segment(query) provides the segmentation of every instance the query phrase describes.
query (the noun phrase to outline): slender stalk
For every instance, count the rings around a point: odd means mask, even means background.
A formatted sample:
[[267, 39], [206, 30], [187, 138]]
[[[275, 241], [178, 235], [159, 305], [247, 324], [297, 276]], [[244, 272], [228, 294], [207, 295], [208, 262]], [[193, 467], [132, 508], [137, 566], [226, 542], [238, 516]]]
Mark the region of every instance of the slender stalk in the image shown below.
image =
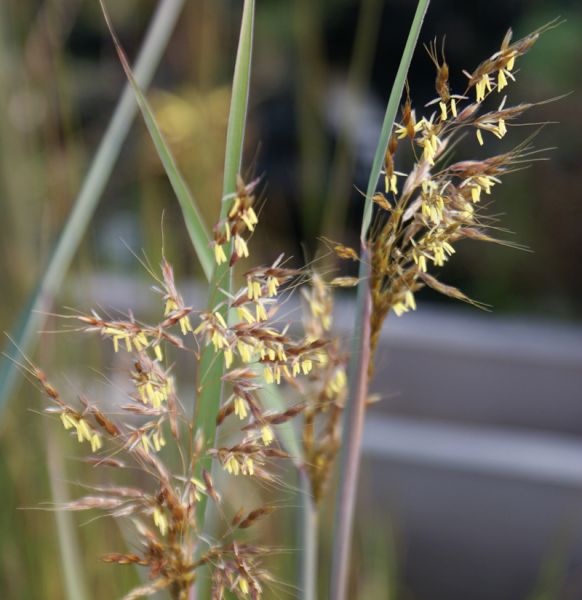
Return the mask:
[[299, 529], [301, 537], [299, 562], [301, 595], [302, 600], [316, 600], [317, 593], [318, 554], [319, 522], [318, 509], [313, 500], [309, 478], [304, 470], [299, 469], [301, 495], [302, 499], [299, 514]]
[[336, 511], [332, 565], [331, 600], [345, 600], [347, 596], [351, 542], [363, 428], [368, 387], [368, 370], [370, 359], [370, 329], [371, 301], [368, 281], [370, 270], [367, 242], [367, 237], [373, 214], [372, 198], [376, 190], [397, 110], [412, 57], [430, 0], [419, 0], [414, 18], [390, 95], [368, 183], [360, 237], [361, 249], [360, 264], [353, 349], [349, 369], [350, 393], [344, 419], [343, 441], [340, 463], [340, 480], [336, 497]]
[[[221, 201], [220, 220], [226, 217], [237, 189], [237, 177], [241, 171], [250, 84], [255, 8], [255, 0], [244, 0], [239, 41], [233, 78], [231, 102], [228, 121], [223, 182], [223, 195]], [[223, 360], [215, 354], [213, 346], [209, 345], [204, 348], [198, 365], [197, 384], [197, 397], [195, 402], [192, 429], [202, 440], [202, 454], [196, 465], [195, 474], [199, 478], [203, 469], [211, 470], [211, 457], [204, 452], [214, 444], [216, 429], [216, 417], [219, 409], [223, 391], [222, 376], [225, 370]], [[229, 295], [232, 285], [232, 269], [227, 262], [216, 267], [210, 281], [209, 288], [208, 308], [213, 311], [225, 298], [224, 292]], [[198, 577], [195, 587], [190, 590], [189, 596], [204, 600], [208, 597], [208, 578]], [[207, 498], [204, 494], [196, 506], [197, 527], [202, 528], [206, 521], [207, 511]], [[228, 319], [228, 305], [224, 304], [219, 310], [224, 319]], [[199, 543], [197, 550], [199, 555], [202, 550]]]
[[345, 414], [338, 497], [335, 520], [332, 566], [331, 599], [336, 600], [346, 600], [347, 594], [351, 541], [361, 450], [361, 444], [365, 415], [365, 410], [368, 387], [368, 368], [370, 357], [370, 331], [371, 299], [367, 279], [369, 272], [369, 266], [367, 248], [362, 246], [360, 274], [365, 285], [359, 285], [357, 303], [358, 309], [355, 330], [357, 334], [353, 349], [348, 376], [350, 383], [350, 395]]
[[[232, 203], [226, 199], [232, 198], [236, 191], [237, 177], [241, 169], [244, 138], [249, 91], [255, 4], [254, 0], [245, 0], [241, 24], [241, 31], [233, 80], [233, 89], [228, 123], [222, 198], [220, 218], [224, 219]], [[195, 404], [193, 423], [193, 429], [202, 435], [204, 451], [213, 445], [216, 431], [216, 416], [219, 408], [222, 392], [222, 383], [221, 378], [224, 372], [224, 363], [216, 354], [212, 346], [208, 344], [202, 352], [199, 367], [197, 390], [198, 394]], [[208, 307], [211, 311], [225, 299], [224, 290], [229, 294], [231, 289], [231, 268], [226, 262], [215, 268], [210, 284]], [[198, 523], [203, 523], [207, 497], [203, 495], [197, 506]], [[210, 469], [211, 458], [207, 456], [198, 461], [197, 476], [203, 468]], [[224, 318], [227, 319], [227, 306], [223, 305], [220, 310]]]
[[[29, 353], [35, 341], [37, 331], [41, 327], [54, 296], [60, 288], [69, 267], [97, 206], [137, 111], [137, 105], [131, 85], [127, 83], [84, 181], [67, 222], [63, 229], [37, 287], [29, 299], [12, 335], [18, 346], [24, 353]], [[135, 78], [143, 90], [148, 86], [159, 63], [186, 0], [160, 0], [139, 53], [134, 70]], [[0, 417], [19, 377], [19, 371], [13, 366], [18, 352], [15, 345], [8, 345], [6, 356], [0, 369]]]

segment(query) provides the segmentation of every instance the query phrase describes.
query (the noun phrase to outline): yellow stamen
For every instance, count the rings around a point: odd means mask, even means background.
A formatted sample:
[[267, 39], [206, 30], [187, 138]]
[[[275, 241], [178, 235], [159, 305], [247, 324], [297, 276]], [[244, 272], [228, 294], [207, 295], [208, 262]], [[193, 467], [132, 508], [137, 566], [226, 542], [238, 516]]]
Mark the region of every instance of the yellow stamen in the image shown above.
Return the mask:
[[244, 306], [241, 306], [237, 307], [237, 312], [240, 319], [244, 320], [248, 323], [251, 324], [255, 322], [255, 319], [251, 312], [245, 307]]
[[247, 417], [248, 413], [245, 401], [240, 397], [236, 396], [234, 400], [235, 415], [239, 417], [240, 420], [244, 420]]
[[246, 596], [249, 592], [249, 585], [247, 579], [244, 577], [240, 577], [239, 582], [239, 587], [241, 591]]
[[248, 247], [244, 239], [237, 234], [234, 239], [234, 244], [236, 253], [240, 257], [248, 257], [249, 255]]
[[217, 311], [213, 313], [214, 316], [220, 325], [221, 326], [226, 329], [227, 328], [227, 324], [223, 316], [220, 312]]
[[504, 70], [500, 69], [498, 73], [498, 77], [497, 90], [499, 92], [505, 88], [508, 84], [505, 74]]
[[228, 216], [230, 219], [234, 218], [240, 206], [241, 202], [239, 197], [237, 196], [230, 211], [229, 211]]
[[265, 446], [267, 446], [271, 444], [274, 439], [274, 435], [271, 427], [267, 425], [264, 425], [261, 430], [261, 434], [262, 440]]
[[214, 247], [215, 258], [217, 265], [220, 265], [227, 262], [227, 258], [225, 253], [221, 245], [217, 243]]
[[479, 143], [482, 146], [484, 143], [481, 130], [477, 128], [476, 132], [476, 136]]
[[269, 318], [262, 303], [258, 302], [256, 305], [256, 320], [259, 321], [265, 321]]
[[158, 528], [162, 536], [166, 534], [168, 527], [168, 523], [167, 518], [160, 508], [156, 507], [154, 510], [153, 517], [154, 523]]
[[279, 284], [278, 280], [274, 277], [269, 277], [267, 281], [267, 292], [269, 297], [272, 297], [277, 295], [278, 288]]
[[445, 103], [441, 101], [440, 103], [439, 101], [439, 106], [441, 110], [441, 119], [442, 121], [446, 121], [448, 117], [447, 112], [447, 107]]
[[91, 437], [91, 446], [92, 452], [96, 452], [98, 450], [102, 447], [102, 443], [101, 438], [97, 433], [94, 433]]

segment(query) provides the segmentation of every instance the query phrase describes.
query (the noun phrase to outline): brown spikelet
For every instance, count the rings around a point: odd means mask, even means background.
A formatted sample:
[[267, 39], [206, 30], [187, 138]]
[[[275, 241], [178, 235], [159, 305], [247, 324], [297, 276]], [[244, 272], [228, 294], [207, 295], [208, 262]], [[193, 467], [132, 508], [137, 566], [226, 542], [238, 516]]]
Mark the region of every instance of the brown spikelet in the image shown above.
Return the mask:
[[102, 556], [101, 559], [103, 562], [110, 563], [115, 563], [120, 565], [137, 564], [144, 566], [149, 563], [136, 554], [109, 553]]
[[66, 503], [62, 508], [66, 510], [75, 511], [81, 511], [94, 509], [107, 510], [118, 508], [124, 501], [120, 498], [111, 498], [99, 496], [88, 496]]
[[336, 244], [333, 249], [337, 256], [343, 259], [348, 259], [356, 261], [359, 260], [359, 256], [357, 252], [353, 248], [340, 244]]
[[357, 286], [359, 282], [359, 278], [353, 277], [341, 276], [343, 277], [337, 277], [333, 279], [330, 283], [331, 286], [340, 287], [353, 287]]
[[271, 506], [264, 506], [250, 512], [245, 519], [241, 521], [238, 527], [241, 529], [245, 529], [250, 527], [254, 524], [259, 520], [272, 513], [276, 509]]
[[233, 402], [228, 402], [220, 408], [217, 414], [216, 421], [217, 426], [222, 424], [227, 417], [234, 413], [235, 407]]
[[220, 497], [214, 486], [210, 473], [205, 469], [202, 470], [202, 475], [207, 491], [209, 495], [215, 502], [220, 503]]
[[98, 424], [112, 437], [117, 437], [120, 433], [119, 428], [101, 412], [101, 411], [94, 407], [93, 406], [90, 410]]
[[231, 526], [235, 527], [241, 522], [244, 514], [244, 508], [241, 507], [234, 516], [231, 521]]
[[122, 461], [111, 457], [98, 457], [90, 456], [83, 459], [83, 461], [88, 463], [94, 466], [104, 466], [116, 468], [125, 468], [126, 464]]

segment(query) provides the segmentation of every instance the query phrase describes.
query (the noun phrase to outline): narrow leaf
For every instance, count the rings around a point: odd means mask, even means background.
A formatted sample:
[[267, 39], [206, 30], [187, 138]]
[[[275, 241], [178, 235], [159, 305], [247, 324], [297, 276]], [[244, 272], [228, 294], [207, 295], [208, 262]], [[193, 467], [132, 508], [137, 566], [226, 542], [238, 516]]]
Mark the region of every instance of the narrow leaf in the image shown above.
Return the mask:
[[[223, 185], [223, 196], [221, 208], [221, 219], [225, 217], [231, 205], [236, 189], [237, 176], [241, 169], [244, 137], [250, 80], [255, 4], [254, 0], [245, 0], [244, 5], [233, 82], [231, 102], [227, 131]], [[224, 372], [224, 358], [216, 353], [211, 344], [203, 349], [199, 365], [197, 395], [193, 426], [202, 437], [205, 449], [213, 446], [216, 430], [216, 417], [219, 409], [222, 393], [222, 376]], [[230, 294], [231, 288], [231, 268], [225, 263], [216, 268], [210, 283], [208, 307], [212, 310], [225, 299], [223, 290]], [[203, 523], [206, 506], [206, 495], [197, 503], [198, 522]], [[210, 456], [198, 461], [197, 476], [204, 469], [210, 470]], [[227, 308], [224, 304], [220, 311], [225, 319], [228, 319]]]
[[[223, 183], [223, 194], [221, 203], [220, 218], [225, 218], [232, 204], [232, 199], [236, 191], [237, 176], [241, 171], [243, 147], [250, 83], [255, 7], [255, 0], [245, 0], [243, 9], [238, 47], [233, 80], [230, 110], [228, 120]], [[197, 435], [202, 437], [204, 451], [214, 444], [216, 432], [216, 419], [220, 405], [223, 391], [222, 376], [224, 372], [224, 361], [222, 356], [217, 355], [211, 345], [207, 345], [202, 352], [198, 367], [197, 395], [192, 426]], [[232, 287], [232, 270], [226, 262], [215, 268], [209, 287], [208, 307], [211, 311], [225, 298], [223, 290], [230, 294]], [[195, 597], [200, 599], [210, 597], [209, 578], [201, 576], [196, 581]], [[203, 495], [195, 508], [198, 525], [203, 528], [206, 520], [207, 512], [207, 496]], [[203, 456], [196, 464], [195, 476], [199, 478], [202, 473], [211, 470], [211, 457]], [[224, 319], [228, 321], [228, 311], [225, 304], [219, 309]]]
[[366, 198], [361, 230], [361, 239], [365, 240], [372, 219], [373, 203], [372, 199], [375, 193], [392, 130], [413, 54], [416, 47], [420, 31], [430, 0], [419, 0], [413, 22], [411, 26], [398, 70], [391, 90], [380, 135], [376, 149], [367, 187]]
[[115, 32], [103, 0], [99, 1], [119, 58], [129, 82], [132, 88], [149, 133], [170, 182], [182, 209], [185, 223], [193, 245], [207, 279], [211, 277], [213, 269], [213, 257], [209, 245], [209, 236], [199, 211], [185, 182], [177, 167], [176, 163], [155, 119], [153, 111], [135, 79], [128, 61]]

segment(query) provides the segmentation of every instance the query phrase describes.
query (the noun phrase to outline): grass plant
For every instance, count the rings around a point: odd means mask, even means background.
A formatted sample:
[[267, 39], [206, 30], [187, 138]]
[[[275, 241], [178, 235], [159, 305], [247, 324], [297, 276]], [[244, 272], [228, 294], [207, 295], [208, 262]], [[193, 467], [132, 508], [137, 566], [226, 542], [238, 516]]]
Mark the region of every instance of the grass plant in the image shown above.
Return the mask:
[[[529, 137], [510, 151], [498, 152], [490, 142], [506, 137], [508, 127], [535, 104], [508, 104], [505, 91], [515, 77], [515, 64], [556, 21], [513, 43], [510, 29], [499, 49], [471, 71], [462, 94], [451, 91], [443, 42], [432, 41], [426, 48], [436, 71], [436, 94], [426, 115], [418, 118], [405, 80], [430, 0], [419, 0], [387, 106], [364, 200], [359, 249], [333, 241], [330, 248], [338, 258], [359, 262], [359, 277], [317, 273], [317, 264], [302, 265], [276, 253], [268, 264], [253, 264], [250, 251], [259, 224], [261, 180], [246, 176], [243, 153], [251, 74], [255, 1], [244, 0], [228, 120], [223, 187], [214, 228], [207, 228], [167, 144], [142, 89], [152, 72], [182, 3], [161, 2], [155, 48], [142, 71], [133, 73], [102, 0], [101, 6], [129, 84], [114, 124], [123, 124], [104, 140], [106, 158], [99, 158], [75, 210], [33, 304], [52, 296], [64, 273], [95, 206], [137, 105], [177, 198], [192, 245], [208, 284], [206, 305], [193, 307], [182, 296], [166, 255], [157, 268], [143, 261], [159, 295], [160, 311], [153, 324], [130, 313], [112, 316], [96, 310], [61, 314], [62, 323], [77, 334], [100, 336], [121, 359], [123, 402], [112, 406], [82, 395], [72, 399], [55, 388], [42, 370], [25, 357], [41, 314], [29, 317], [17, 341], [23, 355], [17, 361], [48, 399], [47, 413], [87, 449], [86, 461], [104, 475], [88, 494], [70, 501], [55, 489], [56, 508], [71, 511], [98, 511], [132, 527], [136, 541], [130, 548], [107, 553], [102, 560], [121, 566], [136, 565], [147, 569], [148, 580], [126, 593], [126, 600], [167, 592], [173, 599], [261, 598], [284, 591], [309, 600], [318, 597], [318, 520], [339, 455], [339, 485], [335, 493], [336, 514], [329, 596], [334, 600], [349, 598], [350, 552], [364, 418], [379, 333], [388, 314], [399, 316], [416, 308], [415, 293], [425, 285], [451, 297], [479, 305], [459, 290], [440, 282], [433, 273], [454, 254], [456, 244], [464, 239], [507, 244], [496, 236], [503, 231], [479, 204], [506, 175], [537, 158]], [[278, 552], [263, 539], [261, 526], [285, 501], [285, 492], [295, 487], [284, 478], [284, 463], [296, 469], [302, 497], [301, 579], [286, 583], [268, 568], [268, 556]], [[333, 332], [333, 290], [337, 287], [357, 287], [356, 317], [351, 358]], [[191, 404], [173, 373], [177, 359], [188, 362], [196, 394]], [[473, 132], [475, 150], [490, 151], [482, 158], [463, 159], [452, 153], [460, 137]], [[61, 520], [63, 554], [73, 553], [69, 522]], [[297, 295], [302, 299], [303, 318], [287, 310]], [[86, 597], [78, 581], [70, 580], [70, 596]], [[243, 491], [249, 487], [264, 490], [250, 497]], [[409, 161], [406, 173], [395, 168]], [[3, 398], [10, 380], [4, 377]], [[248, 497], [261, 499], [249, 507]]]

